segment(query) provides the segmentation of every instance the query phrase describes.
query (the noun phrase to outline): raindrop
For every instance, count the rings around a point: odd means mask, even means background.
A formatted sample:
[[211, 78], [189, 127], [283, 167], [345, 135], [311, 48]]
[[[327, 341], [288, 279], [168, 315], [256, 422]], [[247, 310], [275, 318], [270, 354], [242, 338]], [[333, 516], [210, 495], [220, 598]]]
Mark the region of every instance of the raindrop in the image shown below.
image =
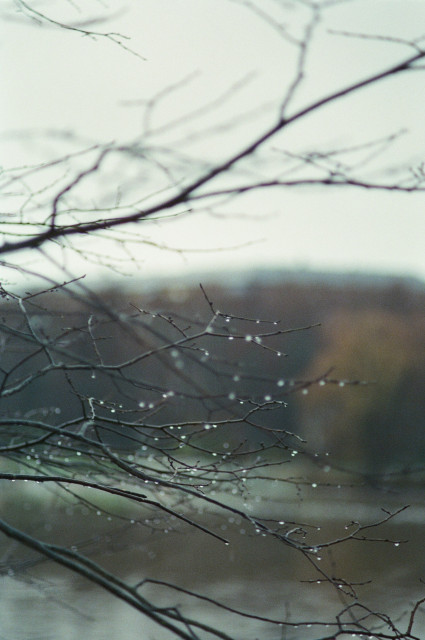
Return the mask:
[[345, 386], [345, 382], [341, 381], [340, 381], [338, 385], [339, 387], [343, 387]]
[[228, 395], [229, 400], [233, 400], [237, 397], [236, 396], [234, 392], [230, 392]]
[[269, 395], [265, 395], [264, 398], [265, 401], [267, 402], [271, 401], [272, 397]]
[[395, 548], [396, 547], [399, 547], [401, 545], [399, 544], [401, 543], [398, 542], [394, 543]]
[[237, 382], [240, 381], [240, 376], [236, 374], [236, 375], [233, 376], [233, 381]]
[[279, 387], [283, 387], [285, 385], [285, 381], [283, 379], [279, 379], [277, 382], [277, 386]]
[[228, 339], [230, 341], [231, 341], [235, 338], [233, 336], [229, 336]]
[[317, 486], [317, 483], [312, 483], [312, 488], [317, 488], [318, 484]]
[[262, 338], [258, 336], [255, 337], [255, 341], [257, 344], [261, 344], [262, 342]]
[[245, 341], [250, 342], [252, 341], [252, 336], [249, 334], [248, 333], [245, 337]]
[[326, 382], [324, 380], [320, 380], [319, 385], [320, 386], [325, 386], [326, 384]]
[[303, 389], [302, 392], [303, 395], [307, 395], [309, 393], [308, 389]]

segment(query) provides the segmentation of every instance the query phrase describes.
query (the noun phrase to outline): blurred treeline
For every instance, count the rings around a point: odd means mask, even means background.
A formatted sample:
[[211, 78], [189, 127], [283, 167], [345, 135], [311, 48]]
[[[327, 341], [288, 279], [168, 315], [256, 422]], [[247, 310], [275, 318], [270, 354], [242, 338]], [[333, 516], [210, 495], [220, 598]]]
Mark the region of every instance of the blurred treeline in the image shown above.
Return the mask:
[[[222, 275], [204, 282], [205, 291], [217, 310], [231, 315], [278, 322], [281, 329], [290, 329], [320, 323], [320, 327], [265, 339], [263, 343], [272, 349], [255, 348], [241, 341], [214, 340], [209, 368], [222, 361], [226, 374], [217, 376], [191, 369], [190, 361], [181, 364], [185, 374], [184, 389], [190, 392], [192, 376], [198, 385], [204, 384], [211, 394], [237, 392], [238, 384], [230, 375], [233, 366], [242, 379], [245, 391], [268, 394], [276, 382], [284, 380], [288, 407], [267, 415], [268, 425], [297, 433], [306, 438], [309, 451], [321, 454], [329, 452], [335, 462], [373, 474], [400, 472], [412, 474], [425, 462], [425, 286], [416, 281], [390, 278], [342, 277], [310, 274], [306, 277], [266, 271], [262, 274], [243, 275], [229, 282]], [[143, 283], [129, 286], [128, 290], [100, 287], [96, 294], [103, 305], [124, 316], [142, 316], [147, 332], [137, 329], [139, 339], [125, 332], [99, 308], [93, 313], [92, 306], [59, 292], [36, 297], [30, 311], [31, 321], [41, 335], [60, 340], [61, 347], [98, 359], [92, 336], [105, 362], [119, 362], [155, 345], [179, 339], [179, 333], [173, 323], [185, 328], [203, 326], [212, 313], [200, 288], [175, 279], [145, 289]], [[18, 393], [3, 399], [1, 411], [29, 417], [56, 411], [63, 420], [81, 413], [81, 395], [103, 398], [113, 408], [121, 393], [123, 407], [136, 401], [124, 382], [110, 380], [97, 371], [82, 370], [71, 375], [59, 371], [54, 375], [38, 376]], [[2, 371], [10, 370], [16, 360], [20, 377], [45, 367], [45, 357], [41, 351], [10, 335], [4, 338], [2, 348]], [[139, 389], [148, 401], [159, 390], [176, 388], [174, 374], [161, 358], [150, 358], [147, 364], [140, 364], [144, 382]], [[188, 402], [174, 404], [169, 402], [161, 413], [161, 421], [207, 419], [205, 405]], [[19, 315], [19, 307], [10, 299], [2, 301], [0, 309], [4, 322], [24, 330], [27, 320]], [[327, 379], [341, 382], [313, 384], [296, 393], [292, 393], [302, 380], [317, 380], [326, 374]], [[367, 381], [368, 385], [350, 385], [352, 381]], [[236, 438], [243, 435], [242, 427], [232, 435]], [[247, 324], [246, 332], [252, 331], [252, 322]], [[261, 325], [261, 331], [268, 330], [269, 325]], [[208, 349], [208, 339], [201, 346]], [[253, 388], [249, 389], [251, 371]]]

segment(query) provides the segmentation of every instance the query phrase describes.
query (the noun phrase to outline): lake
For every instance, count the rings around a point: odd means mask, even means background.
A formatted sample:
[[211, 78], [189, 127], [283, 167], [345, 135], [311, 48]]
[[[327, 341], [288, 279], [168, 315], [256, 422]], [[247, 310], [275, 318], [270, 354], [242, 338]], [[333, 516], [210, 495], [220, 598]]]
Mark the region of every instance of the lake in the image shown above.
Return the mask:
[[[425, 596], [425, 572], [423, 495], [421, 489], [397, 490], [387, 493], [381, 491], [311, 487], [298, 495], [296, 490], [282, 502], [278, 491], [267, 504], [254, 498], [253, 512], [290, 522], [305, 523], [308, 539], [315, 543], [348, 535], [352, 519], [366, 525], [378, 521], [385, 515], [381, 509], [392, 511], [409, 504], [407, 509], [378, 529], [366, 529], [363, 533], [387, 542], [351, 541], [319, 551], [321, 566], [336, 577], [355, 583], [358, 600], [317, 581], [320, 577], [302, 555], [277, 540], [257, 534], [251, 525], [233, 516], [223, 517], [218, 513], [200, 516], [205, 524], [229, 539], [230, 545], [226, 545], [200, 531], [178, 527], [165, 533], [152, 530], [164, 523], [151, 521], [150, 526], [129, 525], [102, 517], [76, 515], [75, 509], [68, 507], [61, 524], [64, 543], [68, 535], [79, 541], [79, 551], [134, 583], [147, 577], [170, 582], [217, 600], [230, 607], [291, 624], [281, 626], [233, 615], [208, 603], [158, 585], [145, 585], [140, 593], [165, 606], [181, 606], [184, 612], [221, 629], [235, 639], [293, 640], [332, 637], [326, 623], [334, 623], [336, 614], [348, 604], [359, 602], [397, 619], [398, 628], [406, 630], [408, 612], [415, 600]], [[38, 563], [36, 555], [18, 549], [17, 543], [2, 538], [0, 548], [3, 571], [14, 566], [15, 575], [1, 577], [0, 620], [0, 640], [105, 640], [124, 638], [128, 640], [165, 640], [174, 636], [145, 618], [124, 602], [45, 561]], [[417, 637], [425, 636], [425, 615], [419, 610], [414, 630]], [[17, 551], [20, 562], [11, 564]]]

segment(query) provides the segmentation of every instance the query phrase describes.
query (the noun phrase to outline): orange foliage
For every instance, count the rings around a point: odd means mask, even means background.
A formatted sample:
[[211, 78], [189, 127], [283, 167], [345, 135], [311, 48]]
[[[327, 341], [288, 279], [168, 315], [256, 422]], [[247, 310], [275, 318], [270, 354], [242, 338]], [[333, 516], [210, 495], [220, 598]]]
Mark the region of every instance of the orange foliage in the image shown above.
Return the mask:
[[364, 460], [369, 469], [386, 467], [398, 461], [408, 464], [425, 453], [425, 443], [418, 417], [423, 414], [419, 407], [424, 405], [425, 361], [425, 336], [423, 330], [423, 319], [418, 316], [408, 317], [380, 310], [369, 309], [362, 311], [338, 312], [325, 326], [325, 340], [304, 377], [317, 376], [334, 366], [332, 377], [344, 380], [361, 380], [369, 382], [368, 386], [355, 386], [330, 384], [314, 387], [302, 404], [302, 430], [312, 447], [331, 451], [342, 460]]

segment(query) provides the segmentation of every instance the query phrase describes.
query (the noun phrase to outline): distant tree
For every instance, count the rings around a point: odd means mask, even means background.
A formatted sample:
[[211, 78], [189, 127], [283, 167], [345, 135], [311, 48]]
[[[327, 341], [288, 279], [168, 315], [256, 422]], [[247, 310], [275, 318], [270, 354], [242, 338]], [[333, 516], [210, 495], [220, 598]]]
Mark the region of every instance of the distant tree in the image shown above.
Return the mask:
[[[327, 385], [325, 380], [313, 389], [302, 404], [303, 435], [315, 449], [330, 451], [341, 461], [352, 464], [354, 469], [361, 470], [361, 465], [366, 464], [365, 472], [369, 473], [374, 481], [384, 477], [385, 471], [414, 469], [423, 459], [425, 442], [421, 437], [418, 419], [423, 410], [422, 395], [417, 391], [424, 383], [424, 371], [422, 318], [412, 315], [407, 325], [404, 315], [369, 309], [364, 311], [341, 312], [328, 321], [325, 329], [322, 348], [318, 352], [306, 375], [311, 377], [316, 372], [331, 368], [340, 381], [337, 386]], [[360, 371], [369, 383], [366, 387], [362, 386], [355, 391], [350, 388], [341, 392], [346, 380], [359, 378]]]

